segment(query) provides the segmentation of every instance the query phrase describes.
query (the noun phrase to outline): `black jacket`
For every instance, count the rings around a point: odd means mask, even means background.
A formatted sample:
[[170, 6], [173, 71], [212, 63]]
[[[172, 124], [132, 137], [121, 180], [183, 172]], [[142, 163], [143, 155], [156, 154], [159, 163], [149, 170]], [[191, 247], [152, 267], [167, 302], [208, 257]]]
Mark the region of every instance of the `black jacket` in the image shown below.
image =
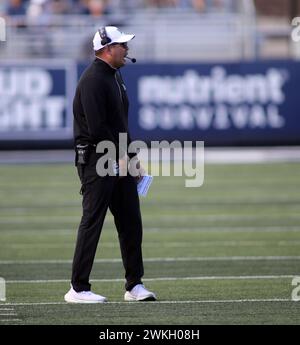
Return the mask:
[[[124, 83], [118, 70], [115, 69], [105, 62], [96, 58], [92, 64], [84, 71], [78, 83], [73, 103], [74, 123], [74, 135], [75, 145], [80, 144], [93, 144], [97, 145], [100, 141], [108, 140], [114, 143], [118, 154], [119, 146], [119, 133], [127, 133], [128, 137], [128, 145], [131, 141], [128, 129], [128, 110], [129, 104]], [[127, 148], [122, 148], [123, 151], [127, 151]]]

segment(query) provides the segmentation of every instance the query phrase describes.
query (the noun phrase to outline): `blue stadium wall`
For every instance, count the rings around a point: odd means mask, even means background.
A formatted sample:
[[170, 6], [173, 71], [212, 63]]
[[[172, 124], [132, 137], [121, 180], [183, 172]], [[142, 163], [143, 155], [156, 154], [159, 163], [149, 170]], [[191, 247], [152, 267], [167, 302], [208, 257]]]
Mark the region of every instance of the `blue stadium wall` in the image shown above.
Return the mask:
[[[149, 142], [153, 140], [176, 140], [205, 141], [206, 146], [259, 145], [287, 145], [300, 144], [300, 96], [299, 92], [300, 78], [300, 63], [293, 61], [265, 61], [263, 62], [203, 64], [129, 64], [121, 70], [127, 89], [130, 100], [130, 130], [133, 138]], [[72, 101], [77, 81], [87, 64], [76, 64], [71, 61], [42, 61], [37, 62], [7, 63], [0, 62], [0, 149], [43, 148], [63, 148], [72, 147]]]

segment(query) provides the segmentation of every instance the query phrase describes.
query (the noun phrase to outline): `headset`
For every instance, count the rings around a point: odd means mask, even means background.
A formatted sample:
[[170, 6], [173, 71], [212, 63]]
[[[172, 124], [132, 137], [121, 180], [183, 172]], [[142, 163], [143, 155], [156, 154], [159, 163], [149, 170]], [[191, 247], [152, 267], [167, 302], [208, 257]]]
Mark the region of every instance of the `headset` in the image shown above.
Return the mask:
[[[107, 34], [106, 29], [105, 27], [101, 27], [98, 31], [101, 39], [101, 45], [104, 46], [108, 44], [112, 41], [111, 38], [109, 38]], [[125, 58], [129, 59], [132, 63], [136, 63], [137, 60], [134, 58], [130, 58], [129, 56], [125, 56]]]
[[101, 38], [101, 45], [104, 46], [107, 44], [109, 44], [111, 42], [111, 38], [109, 38], [107, 34], [106, 29], [105, 27], [101, 27], [98, 31]]

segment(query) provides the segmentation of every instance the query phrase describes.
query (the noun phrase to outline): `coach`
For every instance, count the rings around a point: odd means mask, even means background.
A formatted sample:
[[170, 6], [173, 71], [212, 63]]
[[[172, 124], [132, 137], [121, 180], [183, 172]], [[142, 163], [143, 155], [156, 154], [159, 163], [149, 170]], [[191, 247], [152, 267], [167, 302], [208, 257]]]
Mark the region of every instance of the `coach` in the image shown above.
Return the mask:
[[[128, 157], [126, 147], [119, 147], [118, 139], [120, 133], [128, 134], [128, 100], [124, 83], [118, 69], [124, 66], [128, 51], [127, 43], [135, 36], [120, 32], [118, 28], [111, 26], [106, 26], [97, 31], [93, 40], [93, 46], [95, 53], [95, 60], [84, 72], [79, 81], [73, 103], [74, 121], [74, 136], [76, 148], [76, 165], [82, 186], [81, 190], [83, 197], [82, 204], [83, 212], [78, 231], [77, 240], [73, 261], [72, 271], [71, 288], [65, 296], [65, 301], [71, 303], [99, 303], [107, 301], [106, 297], [91, 292], [91, 286], [89, 279], [94, 260], [97, 246], [108, 207], [113, 215], [118, 234], [126, 280], [124, 300], [129, 301], [135, 301], [156, 300], [156, 295], [145, 288], [141, 280], [144, 272], [141, 246], [142, 242], [142, 224], [137, 186], [137, 178], [130, 175], [123, 176], [127, 168]], [[117, 153], [120, 149], [121, 154], [116, 159], [116, 166], [119, 170], [121, 176], [99, 176], [96, 171], [96, 166], [98, 155], [95, 150], [96, 144], [104, 141], [110, 141], [115, 145]], [[142, 173], [142, 168], [136, 155], [135, 158], [140, 175]], [[101, 271], [96, 273], [101, 275]]]

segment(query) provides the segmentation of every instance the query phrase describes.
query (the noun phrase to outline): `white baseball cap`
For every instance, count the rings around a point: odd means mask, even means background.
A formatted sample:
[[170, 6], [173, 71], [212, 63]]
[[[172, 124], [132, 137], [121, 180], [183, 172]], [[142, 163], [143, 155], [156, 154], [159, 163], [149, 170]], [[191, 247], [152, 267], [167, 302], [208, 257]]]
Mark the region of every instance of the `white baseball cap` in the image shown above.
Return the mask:
[[102, 44], [102, 39], [100, 35], [100, 28], [95, 34], [93, 40], [93, 48], [95, 51], [99, 50], [108, 45], [115, 43], [123, 43], [127, 42], [131, 40], [136, 36], [132, 34], [126, 34], [120, 31], [117, 27], [113, 26], [105, 26], [106, 36], [109, 40], [106, 44]]

